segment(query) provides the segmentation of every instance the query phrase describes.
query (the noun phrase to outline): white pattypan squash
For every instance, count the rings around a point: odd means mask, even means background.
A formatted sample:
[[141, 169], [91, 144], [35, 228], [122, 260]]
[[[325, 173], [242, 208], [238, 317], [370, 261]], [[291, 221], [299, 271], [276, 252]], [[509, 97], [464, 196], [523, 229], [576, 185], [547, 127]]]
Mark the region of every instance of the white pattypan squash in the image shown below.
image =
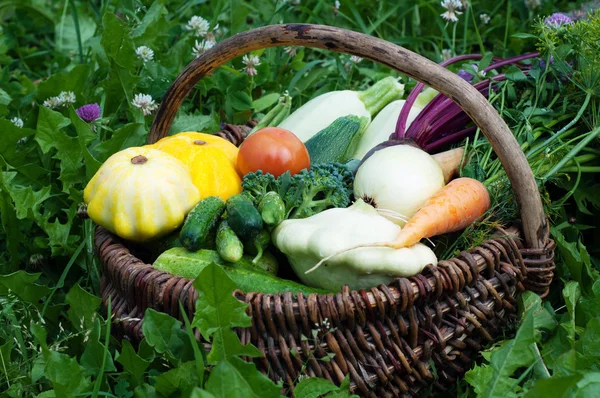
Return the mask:
[[183, 222], [186, 215], [200, 199], [199, 191], [194, 185], [188, 169], [181, 161], [162, 151], [147, 147], [134, 147], [120, 151], [109, 157], [89, 182], [84, 191], [84, 200], [87, 205], [87, 213], [94, 222], [125, 239], [140, 242], [163, 236], [177, 229]]
[[365, 289], [382, 284], [387, 284], [397, 277], [409, 277], [421, 272], [427, 264], [437, 265], [437, 259], [431, 248], [419, 243], [407, 248], [395, 249], [384, 247], [369, 247], [353, 249], [330, 258], [313, 271], [306, 273], [321, 260], [333, 254], [358, 245], [393, 241], [401, 230], [399, 226], [378, 214], [377, 210], [359, 198], [353, 205], [347, 208], [333, 208], [304, 219], [289, 219], [282, 222], [273, 232], [272, 240], [275, 246], [286, 255], [298, 277], [307, 285], [337, 291], [346, 284], [353, 289]]

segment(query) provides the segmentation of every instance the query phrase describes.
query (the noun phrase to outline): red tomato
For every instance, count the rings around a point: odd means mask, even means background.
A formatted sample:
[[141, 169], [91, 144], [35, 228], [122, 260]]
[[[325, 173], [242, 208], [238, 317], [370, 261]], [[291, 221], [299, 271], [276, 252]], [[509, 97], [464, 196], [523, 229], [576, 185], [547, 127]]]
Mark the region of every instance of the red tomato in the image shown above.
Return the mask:
[[243, 175], [260, 170], [266, 173], [270, 173], [277, 177], [288, 171], [293, 175], [310, 166], [310, 160], [308, 152], [301, 140], [288, 130], [275, 127], [267, 127], [257, 131], [245, 139], [239, 149], [237, 161], [237, 165], [240, 172]]

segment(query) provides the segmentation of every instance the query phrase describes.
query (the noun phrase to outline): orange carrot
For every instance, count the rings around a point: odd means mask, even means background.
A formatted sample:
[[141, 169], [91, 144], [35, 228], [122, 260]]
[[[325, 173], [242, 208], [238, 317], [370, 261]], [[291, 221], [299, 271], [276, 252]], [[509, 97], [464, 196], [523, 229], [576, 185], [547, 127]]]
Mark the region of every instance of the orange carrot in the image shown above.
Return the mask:
[[402, 229], [394, 243], [390, 246], [397, 249], [414, 245], [422, 239], [446, 233], [453, 232], [464, 229], [484, 214], [490, 208], [490, 197], [486, 188], [480, 181], [464, 177], [453, 180], [434, 195], [418, 210]]
[[333, 254], [324, 258], [305, 273], [312, 272], [329, 259], [339, 254], [355, 249], [367, 247], [386, 247], [397, 249], [413, 246], [422, 239], [431, 237], [441, 234], [458, 231], [465, 228], [484, 214], [490, 208], [490, 197], [486, 188], [480, 181], [470, 178], [462, 177], [453, 180], [426, 201], [424, 205], [418, 210], [402, 229], [394, 241], [358, 245]]

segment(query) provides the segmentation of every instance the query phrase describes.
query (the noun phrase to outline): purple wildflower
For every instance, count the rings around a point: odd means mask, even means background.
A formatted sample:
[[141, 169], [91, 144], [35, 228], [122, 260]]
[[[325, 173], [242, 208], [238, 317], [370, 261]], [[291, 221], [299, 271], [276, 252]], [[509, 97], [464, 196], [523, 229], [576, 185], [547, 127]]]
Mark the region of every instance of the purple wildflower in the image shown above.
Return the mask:
[[[460, 69], [458, 73], [458, 76], [470, 83], [471, 83], [474, 77], [471, 73], [463, 69]], [[476, 64], [472, 64], [471, 66], [477, 73], [478, 71], [478, 65]]]
[[547, 26], [555, 28], [565, 24], [569, 24], [573, 23], [573, 20], [568, 16], [562, 13], [553, 13], [552, 15], [544, 19], [544, 22]]
[[81, 107], [76, 110], [77, 115], [83, 120], [87, 122], [92, 122], [99, 118], [101, 113], [101, 110], [99, 105], [95, 103], [91, 104], [87, 104]]
[[[546, 61], [542, 58], [540, 58], [540, 66], [541, 68], [545, 68], [546, 66]], [[550, 55], [549, 59], [549, 63], [552, 65], [554, 63], [554, 59], [553, 55]]]

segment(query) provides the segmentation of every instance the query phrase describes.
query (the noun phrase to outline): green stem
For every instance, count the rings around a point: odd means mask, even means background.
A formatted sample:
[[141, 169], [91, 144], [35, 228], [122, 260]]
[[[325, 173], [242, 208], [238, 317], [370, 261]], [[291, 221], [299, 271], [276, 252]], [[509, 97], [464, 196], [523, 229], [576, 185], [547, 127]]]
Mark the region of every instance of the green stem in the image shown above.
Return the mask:
[[80, 25], [79, 25], [77, 8], [76, 7], [75, 2], [71, 2], [71, 11], [74, 22], [76, 33], [77, 38], [78, 46], [80, 61], [82, 64], [85, 62], [84, 58], [82, 42], [81, 37]]
[[532, 149], [526, 156], [528, 159], [538, 154], [542, 150], [550, 145], [554, 141], [559, 138], [567, 131], [578, 122], [583, 115], [590, 101], [592, 96], [591, 92], [587, 92], [584, 102], [576, 115], [574, 119], [565, 126], [554, 135]]
[[570, 166], [572, 167], [567, 167], [560, 170], [561, 172], [568, 173], [576, 172], [587, 173], [599, 173], [600, 171], [600, 166], [582, 166], [578, 168], [579, 167]]
[[107, 306], [107, 318], [105, 336], [105, 340], [103, 356], [100, 370], [95, 383], [93, 392], [92, 397], [97, 398], [100, 390], [103, 378], [106, 361], [106, 357], [110, 354], [108, 350], [109, 343], [110, 339], [110, 333], [112, 316], [111, 299], [109, 296]]
[[551, 177], [560, 170], [561, 170], [563, 166], [572, 159], [586, 146], [593, 140], [600, 135], [600, 125], [593, 130], [581, 141], [559, 162], [549, 171], [546, 174], [542, 179], [546, 180]]
[[507, 8], [506, 15], [505, 30], [503, 48], [503, 58], [506, 58], [506, 53], [508, 37], [509, 28], [511, 25], [510, 21], [511, 15], [511, 1], [507, 1]]
[[[472, 11], [471, 16], [475, 32], [480, 49], [480, 54], [485, 54], [485, 47], [479, 31], [474, 11], [473, 13]], [[470, 7], [467, 9], [469, 10], [472, 8]], [[465, 31], [466, 33], [466, 29], [465, 27]], [[465, 36], [466, 38], [466, 34], [465, 32]]]

